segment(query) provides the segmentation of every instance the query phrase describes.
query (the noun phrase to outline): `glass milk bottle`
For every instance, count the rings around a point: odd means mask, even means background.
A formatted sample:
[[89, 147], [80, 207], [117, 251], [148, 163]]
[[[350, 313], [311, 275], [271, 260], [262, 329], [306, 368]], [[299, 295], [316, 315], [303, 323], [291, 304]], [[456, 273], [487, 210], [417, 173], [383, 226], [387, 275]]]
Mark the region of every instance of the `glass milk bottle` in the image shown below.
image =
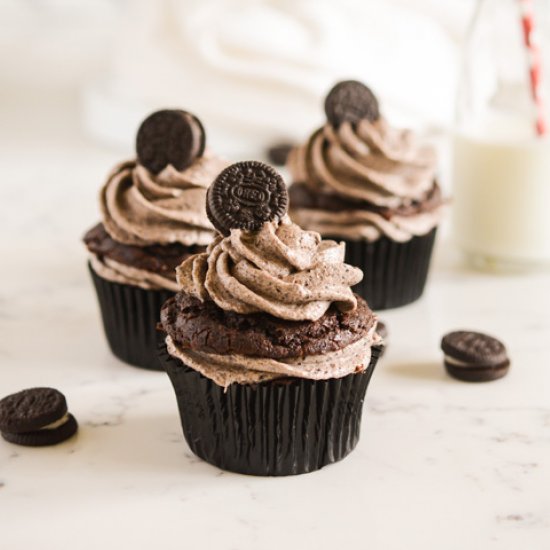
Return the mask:
[[453, 233], [455, 241], [472, 263], [482, 267], [498, 269], [531, 268], [550, 265], [550, 140], [545, 107], [550, 98], [547, 88], [550, 67], [548, 63], [550, 32], [549, 0], [480, 0], [477, 4], [466, 41], [457, 104], [456, 130], [453, 139]]

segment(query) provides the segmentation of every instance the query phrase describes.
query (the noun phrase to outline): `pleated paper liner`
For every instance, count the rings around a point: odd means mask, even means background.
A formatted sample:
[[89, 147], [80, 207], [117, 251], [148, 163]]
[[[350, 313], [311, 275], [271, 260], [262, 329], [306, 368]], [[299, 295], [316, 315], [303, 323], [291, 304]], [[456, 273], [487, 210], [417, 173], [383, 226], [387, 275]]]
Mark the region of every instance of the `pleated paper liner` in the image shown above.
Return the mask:
[[331, 236], [334, 240], [346, 242], [346, 262], [363, 270], [364, 274], [363, 280], [352, 289], [368, 302], [369, 307], [375, 311], [399, 307], [413, 302], [420, 298], [424, 290], [427, 279], [431, 257], [436, 235], [437, 227], [424, 236], [414, 237], [409, 241], [404, 243], [399, 243], [383, 237], [373, 242], [347, 240]]
[[263, 476], [282, 476], [308, 473], [342, 459], [353, 450], [359, 439], [362, 410], [366, 391], [381, 349], [374, 347], [371, 361], [365, 372], [349, 375], [344, 378], [318, 381], [294, 378], [251, 385], [232, 384], [227, 391], [199, 373], [168, 354], [163, 335], [159, 335], [159, 357], [167, 372], [175, 389], [184, 436], [193, 453], [207, 462], [221, 469], [244, 474]]
[[91, 275], [97, 293], [105, 334], [111, 350], [114, 355], [126, 363], [138, 367], [155, 370], [164, 370], [158, 361], [156, 325], [160, 317], [160, 309], [164, 302], [175, 294], [169, 290], [146, 290], [136, 286], [117, 283], [109, 281], [99, 276], [89, 265]]

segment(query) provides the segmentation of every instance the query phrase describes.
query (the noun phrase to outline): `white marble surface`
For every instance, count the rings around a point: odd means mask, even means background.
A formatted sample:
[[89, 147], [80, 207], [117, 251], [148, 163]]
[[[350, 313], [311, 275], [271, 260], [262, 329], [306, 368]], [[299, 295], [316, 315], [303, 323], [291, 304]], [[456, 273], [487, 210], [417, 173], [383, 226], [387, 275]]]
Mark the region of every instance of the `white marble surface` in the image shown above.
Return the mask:
[[[367, 397], [360, 444], [346, 460], [316, 473], [292, 478], [264, 479], [224, 473], [194, 458], [182, 438], [173, 392], [166, 375], [127, 367], [109, 354], [101, 329], [95, 297], [85, 267], [85, 253], [79, 237], [97, 218], [96, 191], [104, 175], [119, 153], [103, 150], [84, 140], [76, 126], [76, 103], [69, 98], [38, 100], [20, 95], [2, 102], [0, 133], [0, 260], [0, 394], [35, 385], [51, 385], [62, 390], [81, 426], [78, 437], [58, 447], [41, 449], [22, 448], [0, 441], [0, 547], [11, 550], [37, 548], [44, 550], [114, 548], [325, 549], [346, 548], [397, 549], [546, 549], [550, 547], [550, 275], [492, 276], [458, 268], [451, 246], [442, 241], [427, 293], [418, 304], [382, 315], [391, 332], [388, 353], [375, 372]], [[501, 381], [473, 386], [453, 380], [444, 375], [438, 343], [442, 333], [462, 326], [493, 332], [507, 342], [513, 363], [509, 375]]]

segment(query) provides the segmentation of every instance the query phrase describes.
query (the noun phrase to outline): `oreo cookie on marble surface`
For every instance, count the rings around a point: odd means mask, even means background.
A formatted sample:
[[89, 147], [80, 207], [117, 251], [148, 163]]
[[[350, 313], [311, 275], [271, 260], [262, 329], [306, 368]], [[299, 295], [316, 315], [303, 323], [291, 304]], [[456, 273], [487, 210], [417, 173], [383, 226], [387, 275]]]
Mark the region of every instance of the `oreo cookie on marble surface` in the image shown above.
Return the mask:
[[16, 433], [2, 432], [2, 437], [7, 441], [18, 445], [35, 447], [56, 445], [65, 441], [74, 435], [78, 429], [78, 425], [76, 420], [72, 414], [68, 413], [65, 418], [60, 419], [58, 424], [33, 431], [20, 433]]
[[136, 135], [136, 151], [139, 163], [145, 167], [154, 174], [161, 172], [166, 166], [171, 165], [177, 170], [181, 171], [191, 165], [194, 160], [203, 155], [206, 139], [204, 127], [198, 118], [185, 110], [162, 110], [152, 113], [141, 124]]
[[380, 117], [379, 106], [377, 98], [370, 89], [359, 81], [348, 80], [339, 82], [331, 89], [326, 98], [324, 107], [327, 119], [335, 128], [339, 127], [343, 122], [349, 122], [354, 125], [364, 119], [374, 122]]
[[288, 206], [288, 195], [285, 183], [279, 173], [267, 164], [257, 161], [246, 161], [236, 163], [223, 170], [217, 177], [208, 190], [206, 204], [206, 212], [214, 227], [223, 235], [229, 236], [231, 229], [241, 229], [249, 231], [255, 231], [260, 230], [264, 223], [272, 221], [277, 222], [286, 214]]
[[477, 382], [482, 382], [496, 380], [506, 375], [509, 369], [510, 363], [506, 348], [501, 341], [493, 337], [479, 332], [462, 330], [451, 332], [445, 335], [441, 342], [441, 348], [445, 355], [444, 362], [447, 372], [453, 377], [464, 381]]
[[74, 417], [68, 412], [66, 400], [63, 394], [53, 388], [39, 387], [24, 390], [10, 395], [0, 400], [0, 430], [4, 439], [10, 442], [27, 446], [40, 446], [53, 445], [66, 440], [76, 433], [78, 426]]

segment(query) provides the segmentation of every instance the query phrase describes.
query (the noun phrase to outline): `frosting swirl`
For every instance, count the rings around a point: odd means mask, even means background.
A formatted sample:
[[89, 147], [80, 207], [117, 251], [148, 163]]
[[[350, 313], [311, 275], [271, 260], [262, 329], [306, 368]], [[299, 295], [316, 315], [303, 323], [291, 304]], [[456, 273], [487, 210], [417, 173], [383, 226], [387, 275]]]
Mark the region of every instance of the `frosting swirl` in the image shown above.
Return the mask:
[[164, 289], [174, 292], [178, 292], [178, 287], [175, 281], [165, 276], [142, 269], [123, 264], [109, 258], [101, 258], [92, 254], [90, 258], [90, 262], [93, 269], [99, 276], [110, 281], [122, 284], [137, 286], [146, 290], [160, 290]]
[[204, 208], [206, 193], [208, 186], [216, 175], [227, 166], [226, 162], [212, 155], [207, 152], [184, 171], [180, 172], [170, 165], [154, 176], [144, 167], [134, 161], [125, 162], [117, 166], [110, 174], [100, 193], [100, 202], [104, 226], [112, 238], [120, 243], [141, 246], [156, 244], [166, 244], [178, 242], [184, 245], [206, 245], [212, 241], [214, 233]]
[[319, 233], [304, 231], [285, 216], [279, 224], [272, 222], [265, 223], [260, 231], [253, 233], [237, 229], [231, 230], [230, 236], [223, 238], [219, 235], [206, 252], [187, 259], [177, 269], [177, 279], [182, 291], [201, 300], [211, 299], [222, 309], [242, 314], [264, 312], [279, 318], [289, 320], [318, 320], [333, 303], [343, 311], [355, 309], [357, 301], [350, 287], [358, 283], [362, 278], [361, 270], [344, 263], [345, 248], [343, 243], [322, 240]]
[[[306, 145], [294, 149], [289, 156], [288, 166], [294, 182], [305, 184], [312, 194], [322, 193], [345, 198], [349, 204], [339, 212], [327, 212], [322, 208], [295, 206], [290, 214], [299, 224], [327, 235], [374, 240], [382, 235], [386, 235], [397, 241], [405, 241], [416, 235], [425, 234], [439, 223], [442, 211], [443, 200], [428, 200], [438, 188], [435, 180], [436, 156], [432, 147], [418, 144], [413, 133], [409, 130], [394, 129], [381, 117], [374, 122], [362, 120], [354, 127], [346, 121], [336, 129], [328, 124], [313, 133]], [[416, 205], [412, 212], [406, 210]]]
[[319, 355], [313, 355], [302, 358], [287, 359], [283, 361], [270, 359], [237, 355], [220, 355], [198, 352], [178, 347], [170, 336], [166, 337], [167, 350], [170, 355], [179, 359], [185, 364], [226, 389], [233, 383], [248, 384], [259, 383], [286, 377], [296, 377], [314, 380], [323, 380], [343, 377], [353, 373], [364, 372], [369, 366], [373, 345], [381, 345], [381, 339], [375, 332], [376, 324], [371, 329], [365, 337], [339, 350]]

